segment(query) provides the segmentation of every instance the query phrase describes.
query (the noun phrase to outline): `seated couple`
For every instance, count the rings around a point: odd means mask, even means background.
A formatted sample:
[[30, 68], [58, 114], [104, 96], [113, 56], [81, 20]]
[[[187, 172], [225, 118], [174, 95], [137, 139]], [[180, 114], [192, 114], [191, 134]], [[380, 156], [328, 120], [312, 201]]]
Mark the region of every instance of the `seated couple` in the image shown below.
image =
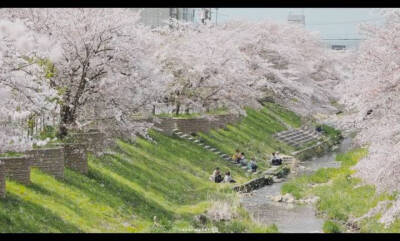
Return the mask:
[[210, 180], [216, 183], [222, 183], [220, 182], [229, 183], [235, 183], [236, 181], [232, 179], [231, 175], [229, 171], [226, 172], [224, 178], [222, 176], [219, 167], [217, 167], [214, 171], [212, 175], [210, 176]]
[[235, 154], [232, 157], [232, 159], [235, 163], [240, 164], [243, 166], [247, 166], [248, 169], [253, 172], [257, 172], [256, 171], [258, 167], [256, 163], [255, 158], [252, 158], [249, 163], [245, 158], [245, 154], [237, 149]]

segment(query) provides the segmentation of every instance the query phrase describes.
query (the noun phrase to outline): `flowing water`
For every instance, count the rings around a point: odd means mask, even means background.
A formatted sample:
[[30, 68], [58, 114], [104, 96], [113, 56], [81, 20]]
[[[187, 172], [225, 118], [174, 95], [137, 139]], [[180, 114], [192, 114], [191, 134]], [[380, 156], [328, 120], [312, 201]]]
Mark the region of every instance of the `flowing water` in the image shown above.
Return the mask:
[[[268, 196], [275, 196], [280, 194], [281, 187], [284, 183], [275, 183], [272, 185], [266, 186], [251, 193], [251, 195], [243, 195], [241, 201], [243, 205], [255, 219], [262, 223], [270, 225], [273, 224], [277, 225], [279, 232], [286, 233], [305, 233], [322, 232], [322, 228], [324, 220], [320, 218], [316, 217], [314, 209], [312, 205], [301, 205], [292, 203], [276, 202], [269, 200]], [[324, 156], [300, 163], [295, 173], [291, 174], [288, 178], [292, 178], [295, 176], [312, 173], [320, 168], [327, 167], [339, 167], [341, 164], [335, 161], [336, 155], [338, 153], [346, 152], [350, 147], [352, 143], [350, 138], [345, 138], [336, 151], [325, 154]]]

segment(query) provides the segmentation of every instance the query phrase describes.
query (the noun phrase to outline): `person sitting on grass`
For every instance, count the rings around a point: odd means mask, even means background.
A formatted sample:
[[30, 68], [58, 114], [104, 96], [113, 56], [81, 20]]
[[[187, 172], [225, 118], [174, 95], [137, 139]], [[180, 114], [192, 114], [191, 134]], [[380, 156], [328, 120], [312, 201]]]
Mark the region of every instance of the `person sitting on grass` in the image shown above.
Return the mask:
[[230, 174], [230, 171], [227, 171], [225, 174], [223, 182], [226, 183], [236, 183], [235, 179], [234, 181]]
[[219, 167], [216, 167], [216, 168], [213, 173], [210, 177], [210, 180], [215, 182], [216, 183], [220, 183], [223, 179], [221, 175]]
[[271, 160], [272, 165], [280, 165], [282, 164], [282, 160], [279, 155], [279, 152], [275, 152], [271, 154], [273, 155], [272, 160], [272, 162]]
[[236, 149], [236, 153], [234, 155], [233, 153], [232, 160], [233, 161], [236, 163], [239, 163], [240, 153], [239, 149]]
[[247, 160], [245, 158], [245, 154], [242, 152], [240, 156], [240, 158], [239, 162], [242, 166], [246, 166], [247, 164]]
[[248, 167], [251, 172], [256, 172], [258, 167], [254, 158], [252, 158], [249, 163], [249, 166]]

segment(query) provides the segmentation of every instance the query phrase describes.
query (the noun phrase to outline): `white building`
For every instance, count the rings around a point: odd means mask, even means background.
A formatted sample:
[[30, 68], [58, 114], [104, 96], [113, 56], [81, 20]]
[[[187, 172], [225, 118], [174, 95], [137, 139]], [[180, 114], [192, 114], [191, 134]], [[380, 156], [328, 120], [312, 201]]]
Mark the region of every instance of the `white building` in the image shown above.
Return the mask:
[[141, 9], [137, 8], [133, 10], [142, 10], [141, 15], [141, 22], [147, 25], [152, 27], [156, 27], [168, 24], [168, 19], [172, 18], [184, 21], [197, 22], [197, 15], [196, 17], [197, 12], [195, 8], [143, 8]]

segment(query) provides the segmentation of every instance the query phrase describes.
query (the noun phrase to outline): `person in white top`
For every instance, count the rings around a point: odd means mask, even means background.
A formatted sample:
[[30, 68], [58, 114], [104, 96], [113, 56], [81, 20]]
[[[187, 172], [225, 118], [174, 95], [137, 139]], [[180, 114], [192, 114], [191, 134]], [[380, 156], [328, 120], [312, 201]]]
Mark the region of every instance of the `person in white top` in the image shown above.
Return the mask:
[[232, 179], [232, 178], [229, 171], [228, 170], [225, 174], [223, 182], [228, 183], [235, 183], [236, 181]]

